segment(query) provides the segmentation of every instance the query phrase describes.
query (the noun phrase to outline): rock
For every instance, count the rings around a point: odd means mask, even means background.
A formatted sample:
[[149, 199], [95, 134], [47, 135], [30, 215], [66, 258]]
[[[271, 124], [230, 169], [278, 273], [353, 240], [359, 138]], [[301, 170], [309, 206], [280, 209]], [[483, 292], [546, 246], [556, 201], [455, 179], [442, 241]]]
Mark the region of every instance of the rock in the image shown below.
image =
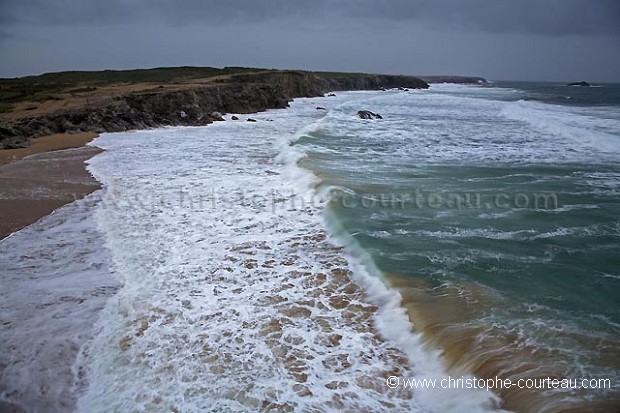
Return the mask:
[[0, 149], [15, 149], [28, 147], [30, 144], [30, 139], [26, 137], [19, 136], [15, 130], [9, 126], [5, 126], [0, 123]]
[[577, 82], [569, 83], [568, 86], [577, 86], [586, 87], [590, 87], [591, 85], [585, 81], [580, 81], [582, 82]]
[[[416, 88], [428, 88], [428, 84], [418, 78], [405, 76], [366, 74], [332, 74], [291, 71], [267, 71], [259, 73], [236, 74], [217, 83], [216, 87], [199, 83], [187, 89], [178, 90], [158, 84], [138, 91], [131, 88], [100, 102], [93, 101], [81, 107], [43, 112], [40, 104], [35, 114], [31, 111], [11, 121], [0, 121], [0, 148], [28, 146], [31, 138], [58, 133], [90, 131], [98, 133], [107, 132], [119, 132], [134, 129], [147, 129], [165, 126], [186, 125], [201, 126], [211, 123], [219, 117], [209, 115], [215, 112], [249, 114], [277, 108], [285, 108], [292, 99], [300, 97], [314, 97], [335, 96], [334, 91], [349, 90], [375, 90], [395, 87]], [[238, 116], [240, 121], [246, 121], [248, 115]], [[261, 122], [269, 121], [261, 116]], [[42, 84], [48, 80], [41, 79]]]
[[213, 121], [223, 121], [225, 120], [220, 112], [212, 112], [211, 111], [210, 116]]
[[18, 137], [12, 137], [4, 139], [0, 142], [0, 149], [17, 149], [29, 147], [31, 143], [30, 139], [26, 138]]
[[0, 124], [0, 139], [8, 138], [10, 137], [14, 137], [17, 135], [14, 129], [7, 125]]
[[258, 121], [252, 118], [248, 118], [247, 121], [248, 122], [256, 122]]
[[234, 114], [231, 118], [231, 120], [238, 120], [240, 119], [236, 116]]
[[316, 109], [319, 110], [326, 110], [326, 108], [325, 107], [317, 106]]
[[330, 93], [326, 96], [331, 97], [336, 97], [336, 94], [332, 93]]
[[357, 115], [362, 119], [383, 119], [381, 115], [375, 113], [367, 110], [360, 110], [362, 111], [358, 111]]

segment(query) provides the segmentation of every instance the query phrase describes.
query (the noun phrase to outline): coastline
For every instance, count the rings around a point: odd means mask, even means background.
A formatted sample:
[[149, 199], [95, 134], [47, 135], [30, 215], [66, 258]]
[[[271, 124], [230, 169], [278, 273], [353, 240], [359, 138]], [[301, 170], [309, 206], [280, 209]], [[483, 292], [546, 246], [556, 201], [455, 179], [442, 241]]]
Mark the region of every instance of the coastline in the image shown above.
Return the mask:
[[29, 156], [53, 151], [77, 148], [82, 147], [96, 138], [99, 134], [92, 132], [81, 132], [83, 133], [65, 134], [55, 134], [42, 136], [33, 140], [32, 144], [26, 148], [8, 149], [4, 149], [0, 150], [0, 167], [7, 164], [20, 160]]
[[[426, 337], [421, 341], [429, 345], [433, 348], [442, 348], [446, 350], [444, 354], [449, 365], [458, 370], [463, 367], [456, 361], [458, 354], [462, 353], [461, 347], [466, 347], [467, 342], [473, 340], [473, 335], [461, 330], [456, 341], [451, 341], [451, 337], [445, 336], [446, 333], [435, 327], [442, 322], [434, 322], [449, 314], [445, 307], [446, 301], [442, 302], [442, 307], [435, 308], [436, 311], [425, 314], [423, 312], [424, 308], [416, 308], [415, 302], [424, 307], [425, 301], [433, 297], [423, 293], [424, 285], [415, 285], [413, 289], [411, 283], [406, 282], [397, 274], [386, 274], [388, 276], [386, 288], [397, 291], [403, 298], [403, 302], [399, 303], [406, 310], [408, 320], [418, 327], [418, 332], [424, 331], [424, 337]], [[530, 395], [518, 392], [509, 397], [505, 394], [499, 393], [502, 398], [502, 403], [513, 403], [518, 404], [524, 400], [529, 401], [530, 404], [536, 402]], [[364, 288], [364, 279], [355, 276], [358, 272], [363, 271], [363, 265], [354, 260], [354, 269], [353, 274], [349, 274], [351, 280], [360, 286]], [[477, 377], [482, 377], [493, 376], [494, 372], [490, 370], [493, 363], [486, 362], [481, 364], [487, 370], [486, 374], [478, 370], [474, 371]], [[454, 312], [467, 307], [467, 303], [461, 302], [455, 299], [450, 301], [449, 306]], [[399, 342], [402, 340], [404, 346], [411, 343], [406, 341], [406, 338], [397, 335], [388, 337], [392, 342]], [[95, 149], [93, 148], [82, 148], [74, 151], [68, 151], [66, 155], [75, 154], [88, 155], [82, 153], [81, 149]], [[498, 344], [493, 348], [503, 348], [505, 344]], [[249, 125], [244, 122], [238, 122], [238, 126]], [[471, 372], [471, 365], [469, 365], [464, 370]], [[93, 153], [82, 161], [83, 162], [97, 153]], [[253, 269], [255, 264], [251, 263], [248, 269]], [[444, 340], [435, 340], [437, 336], [441, 336]], [[492, 351], [492, 348], [485, 348], [487, 352]], [[56, 156], [65, 151], [55, 152]], [[54, 154], [53, 152], [40, 155], [49, 155]], [[78, 198], [74, 198], [67, 201], [70, 202]], [[502, 407], [507, 407], [507, 404], [502, 404]], [[259, 116], [259, 125], [262, 120]], [[214, 125], [216, 128], [223, 125]], [[63, 161], [69, 161], [69, 159], [63, 159]], [[477, 359], [472, 362], [475, 363]]]
[[[134, 209], [115, 202], [98, 217], [107, 224], [107, 243], [124, 286], [107, 306], [100, 330], [91, 345], [91, 373], [95, 378], [78, 402], [78, 411], [107, 412], [139, 395], [144, 398], [144, 405], [155, 410], [191, 410], [191, 406], [208, 403], [210, 410], [296, 410], [316, 410], [320, 405], [342, 410], [349, 406], [372, 406], [374, 412], [387, 404], [410, 412], [417, 405], [408, 389], [391, 389], [381, 385], [389, 374], [413, 374], [404, 354], [375, 331], [374, 315], [376, 309], [363, 290], [351, 282], [351, 269], [340, 249], [332, 245], [313, 208], [301, 210], [286, 207], [296, 198], [283, 166], [276, 161], [279, 135], [272, 133], [278, 122], [291, 134], [306, 122], [306, 114], [316, 114], [314, 102], [295, 118], [295, 112], [282, 112], [285, 118], [266, 123], [275, 113], [257, 115], [258, 123], [222, 122], [210, 127], [209, 147], [203, 145], [203, 131], [197, 128], [168, 129], [164, 135], [147, 131], [133, 133], [121, 142], [123, 146], [94, 161], [91, 168], [106, 186], [113, 179], [114, 191], [102, 191], [102, 202], [119, 195], [148, 197], [153, 187], [161, 188], [162, 199], [171, 199], [190, 178], [196, 187], [187, 186], [189, 199], [208, 192], [217, 181], [218, 193], [229, 194], [240, 191], [250, 199], [267, 199], [275, 192], [284, 196], [275, 211], [266, 203], [248, 203], [217, 198], [214, 208], [211, 202], [160, 209], [159, 204]], [[172, 331], [190, 331], [197, 323], [209, 332], [180, 337]], [[229, 147], [230, 136], [235, 136], [255, 151]], [[180, 263], [167, 246], [183, 246], [185, 259]], [[139, 144], [143, 153], [139, 162], [127, 162], [136, 155], [128, 148]], [[181, 165], [177, 161], [179, 153], [194, 153], [188, 147], [198, 151]], [[166, 155], [157, 149], [165, 142], [175, 142]], [[99, 142], [104, 150], [115, 137], [107, 136]], [[126, 380], [140, 370], [140, 381]], [[188, 394], [181, 403], [172, 393]], [[138, 170], [150, 178], [134, 179]], [[174, 383], [174, 392], [169, 394], [168, 383]], [[174, 381], [182, 373], [187, 380]], [[145, 361], [151, 368], [142, 370]]]
[[[15, 179], [21, 180], [19, 191], [14, 194], [9, 194], [14, 197], [0, 202], [0, 208], [6, 208], [14, 213], [15, 218], [23, 219], [23, 223], [15, 222], [9, 223], [17, 227], [6, 234], [0, 232], [0, 239], [14, 231], [29, 225], [52, 212], [59, 207], [83, 197], [101, 187], [101, 184], [90, 175], [84, 166], [85, 161], [102, 151], [98, 148], [82, 147], [76, 143], [76, 147], [62, 148], [54, 148], [47, 152], [43, 149], [27, 148], [34, 152], [31, 156], [24, 154], [24, 158], [10, 162], [0, 168], [0, 193], [11, 191], [4, 188], [15, 189]], [[406, 366], [398, 366], [399, 370], [406, 371]], [[347, 281], [339, 280], [338, 284], [347, 284]], [[336, 308], [340, 308], [340, 303], [335, 303]], [[27, 204], [29, 208], [23, 208], [23, 204]], [[0, 209], [0, 213], [7, 215], [4, 211]], [[49, 141], [54, 141], [53, 137], [49, 137]], [[10, 150], [14, 153], [21, 150]], [[252, 270], [254, 267], [245, 267]], [[43, 144], [36, 147], [42, 148]], [[89, 141], [85, 140], [82, 145]]]
[[102, 151], [98, 148], [85, 146], [98, 135], [94, 133], [81, 133], [73, 135], [53, 135], [37, 138], [31, 147], [0, 151], [0, 215], [4, 218], [0, 223], [0, 240], [48, 215], [64, 205], [86, 196], [101, 187], [100, 183], [87, 171], [85, 162]]
[[[293, 98], [322, 96], [329, 91], [358, 90], [374, 90], [393, 87], [428, 88], [428, 83], [411, 76], [232, 68], [186, 68], [164, 68], [142, 71], [67, 72], [29, 78], [4, 80], [4, 84], [8, 89], [26, 96], [11, 104], [9, 111], [0, 114], [0, 213], [5, 219], [0, 224], [0, 240], [45, 216], [67, 203], [83, 197], [101, 187], [84, 168], [84, 162], [97, 153], [96, 149], [85, 149], [66, 156], [56, 156], [55, 162], [49, 162], [45, 153], [83, 147], [100, 133], [150, 129], [168, 126], [202, 126], [222, 120], [222, 113], [255, 113], [275, 108], [285, 108]], [[37, 81], [55, 93], [49, 94], [32, 92], [32, 81]]]

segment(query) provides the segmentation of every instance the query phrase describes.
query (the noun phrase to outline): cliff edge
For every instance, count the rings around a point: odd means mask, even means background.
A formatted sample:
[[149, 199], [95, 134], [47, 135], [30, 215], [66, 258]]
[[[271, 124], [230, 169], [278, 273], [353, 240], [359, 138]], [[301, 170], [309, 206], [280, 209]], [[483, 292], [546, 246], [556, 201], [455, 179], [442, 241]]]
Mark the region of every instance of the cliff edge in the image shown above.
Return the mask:
[[32, 138], [53, 134], [91, 132], [113, 132], [176, 125], [196, 126], [208, 124], [221, 118], [219, 113], [251, 113], [273, 108], [285, 108], [292, 99], [300, 97], [316, 97], [332, 91], [355, 90], [378, 90], [384, 88], [428, 88], [428, 84], [419, 78], [407, 76], [345, 73], [268, 70], [240, 68], [165, 68], [137, 71], [63, 72], [25, 78], [0, 80], [0, 149], [27, 147]]

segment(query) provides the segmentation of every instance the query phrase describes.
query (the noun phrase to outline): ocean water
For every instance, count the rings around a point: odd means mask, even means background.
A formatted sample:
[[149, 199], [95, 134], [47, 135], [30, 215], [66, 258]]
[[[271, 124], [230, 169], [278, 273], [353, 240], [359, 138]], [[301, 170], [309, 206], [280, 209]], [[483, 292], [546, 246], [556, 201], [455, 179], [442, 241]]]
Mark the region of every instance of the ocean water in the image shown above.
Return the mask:
[[[335, 232], [348, 239], [351, 247], [365, 252], [381, 277], [401, 294], [416, 331], [424, 331], [426, 342], [440, 349], [451, 369], [462, 369], [482, 377], [528, 378], [535, 377], [609, 378], [614, 388], [610, 390], [569, 391], [501, 391], [507, 408], [526, 411], [558, 411], [571, 408], [589, 411], [619, 407], [620, 339], [620, 87], [578, 88], [549, 84], [498, 84], [491, 87], [436, 85], [427, 91], [377, 93], [332, 107], [328, 115], [295, 143], [304, 156], [300, 164], [320, 176], [320, 186], [332, 199], [326, 212]], [[360, 107], [383, 114], [384, 120], [361, 122], [351, 115]]]
[[[560, 85], [499, 83], [491, 87], [438, 85], [423, 91], [346, 92], [334, 98], [296, 99], [289, 108], [252, 115], [258, 123], [226, 121], [199, 128], [173, 128], [102, 135], [93, 143], [106, 151], [89, 161], [89, 169], [104, 188], [0, 242], [3, 292], [0, 400], [34, 412], [106, 412], [385, 411], [444, 412], [522, 411], [526, 412], [617, 411], [620, 358], [620, 99], [616, 85], [587, 89]], [[510, 378], [610, 378], [612, 390], [511, 390], [388, 388], [386, 377], [440, 379], [448, 377]], [[361, 120], [354, 115], [363, 108], [381, 113], [383, 120]]]
[[343, 102], [350, 98], [297, 100], [291, 108], [254, 115], [258, 123], [224, 121], [204, 128], [181, 128], [103, 135], [94, 143], [106, 151], [89, 162], [92, 173], [104, 186], [95, 216], [113, 260], [114, 273], [123, 286], [102, 312], [97, 334], [90, 345], [89, 384], [77, 402], [77, 412], [117, 412], [358, 411], [427, 411], [427, 405], [442, 411], [494, 411], [499, 397], [481, 390], [467, 389], [454, 391], [455, 399], [446, 399], [434, 390], [389, 389], [385, 381], [391, 374], [406, 377], [447, 374], [437, 350], [424, 350], [421, 334], [415, 334], [397, 296], [343, 251], [343, 247], [327, 230], [323, 216], [325, 201], [313, 196], [317, 177], [297, 165], [298, 155], [290, 143], [300, 137], [306, 127], [325, 116], [314, 107], [329, 102]]
[[[96, 193], [58, 210], [34, 224], [0, 241], [0, 412], [65, 412], [74, 410], [77, 399], [88, 383], [85, 373], [86, 365], [90, 359], [90, 344], [97, 331], [93, 328], [108, 299], [116, 293], [120, 286], [111, 269], [111, 257], [104, 245], [104, 236], [98, 229], [92, 212], [100, 200]], [[12, 410], [11, 405], [24, 409]]]

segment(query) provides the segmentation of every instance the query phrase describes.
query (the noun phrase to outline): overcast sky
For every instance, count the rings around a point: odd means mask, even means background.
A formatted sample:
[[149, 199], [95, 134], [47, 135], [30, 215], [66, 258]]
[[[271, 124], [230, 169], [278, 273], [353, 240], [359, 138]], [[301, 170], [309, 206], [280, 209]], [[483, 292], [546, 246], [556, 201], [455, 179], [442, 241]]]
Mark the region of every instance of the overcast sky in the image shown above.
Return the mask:
[[620, 82], [620, 0], [231, 0], [0, 0], [0, 77], [12, 77], [54, 71], [140, 68], [164, 66], [242, 66], [320, 70], [375, 72], [401, 74], [450, 74], [479, 75], [494, 80], [538, 80]]

